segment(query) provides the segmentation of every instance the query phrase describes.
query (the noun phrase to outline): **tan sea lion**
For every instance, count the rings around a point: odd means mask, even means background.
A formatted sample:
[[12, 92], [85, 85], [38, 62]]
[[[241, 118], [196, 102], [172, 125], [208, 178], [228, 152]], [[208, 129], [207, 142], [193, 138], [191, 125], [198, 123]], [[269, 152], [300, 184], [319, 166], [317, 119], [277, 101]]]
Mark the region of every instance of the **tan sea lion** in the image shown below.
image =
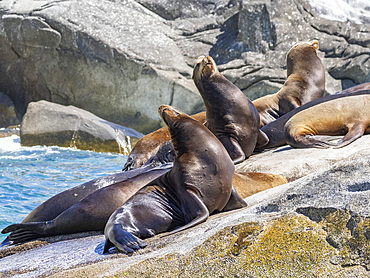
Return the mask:
[[201, 56], [198, 59], [193, 71], [193, 80], [201, 95], [205, 104], [206, 110], [206, 126], [220, 141], [225, 147], [235, 164], [241, 162], [250, 156], [254, 150], [257, 143], [261, 146], [267, 144], [268, 140], [266, 136], [259, 129], [260, 117], [254, 105], [242, 91], [219, 72], [213, 59], [209, 56], [207, 57]]
[[166, 105], [162, 105], [158, 110], [163, 120], [169, 128], [176, 155], [173, 167], [169, 172], [151, 182], [131, 198], [110, 217], [105, 229], [106, 242], [104, 249], [104, 254], [113, 246], [124, 252], [130, 253], [146, 246], [144, 239], [168, 231], [177, 232], [191, 227], [205, 221], [211, 213], [242, 207], [246, 205], [233, 189], [232, 182], [234, 171], [234, 164], [230, 158], [227, 151], [219, 141], [205, 126], [186, 114], [181, 113]]
[[[268, 144], [263, 147], [264, 149], [278, 147], [286, 144], [285, 138], [284, 127], [287, 121], [295, 115], [301, 111], [305, 110], [316, 105], [336, 99], [348, 97], [349, 96], [370, 94], [370, 83], [365, 83], [367, 84], [362, 84], [337, 93], [332, 95], [330, 95], [314, 100], [299, 107], [293, 110], [274, 121], [264, 126], [261, 130], [268, 136], [269, 140]], [[360, 90], [363, 88], [368, 88], [368, 90]]]
[[[327, 148], [331, 146], [338, 148], [345, 146], [349, 144], [360, 137], [364, 134], [370, 133], [370, 94], [365, 95], [349, 96], [343, 98], [339, 98], [316, 105], [298, 113], [291, 118], [285, 125], [285, 140], [290, 146], [298, 148], [314, 147], [319, 148]], [[346, 135], [337, 143], [333, 143], [330, 138], [325, 138], [321, 135], [335, 136], [340, 135]]]
[[287, 179], [279, 175], [270, 174], [266, 173], [250, 172], [245, 173], [243, 172], [235, 172], [233, 179], [233, 185], [239, 196], [244, 199], [252, 195], [265, 190], [287, 183]]
[[302, 42], [297, 44], [290, 49], [287, 55], [287, 78], [282, 88], [277, 93], [264, 96], [252, 102], [254, 103], [260, 115], [260, 128], [273, 121], [292, 110], [304, 104], [313, 100], [324, 96], [325, 86], [325, 71], [320, 59], [317, 55], [317, 51], [319, 47], [319, 43], [316, 39], [309, 42]]

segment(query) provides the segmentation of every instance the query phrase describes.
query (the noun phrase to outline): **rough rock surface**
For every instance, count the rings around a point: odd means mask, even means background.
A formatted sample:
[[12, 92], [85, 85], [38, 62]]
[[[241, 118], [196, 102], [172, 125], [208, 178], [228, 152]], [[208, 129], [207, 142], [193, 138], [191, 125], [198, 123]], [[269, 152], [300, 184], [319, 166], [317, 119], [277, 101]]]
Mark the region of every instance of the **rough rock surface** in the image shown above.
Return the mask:
[[[45, 275], [49, 277], [190, 277], [198, 276], [220, 277], [368, 277], [370, 273], [370, 211], [368, 203], [370, 196], [370, 150], [359, 147], [355, 152], [349, 151], [350, 145], [338, 150], [332, 150], [331, 159], [320, 171], [309, 166], [321, 161], [322, 157], [313, 149], [304, 155], [312, 160], [298, 162], [301, 168], [307, 168], [307, 175], [294, 181], [253, 195], [245, 199], [249, 207], [235, 211], [211, 216], [206, 222], [186, 231], [166, 237], [157, 236], [147, 240], [148, 247], [130, 256], [120, 253], [101, 255], [104, 236], [95, 234], [77, 239], [69, 237], [65, 240], [43, 246], [44, 242], [40, 241], [33, 243], [38, 247], [29, 251], [30, 246], [21, 246], [0, 251], [0, 267], [5, 277], [15, 275], [15, 277]], [[287, 157], [281, 157], [278, 151], [269, 154], [271, 161], [280, 159], [280, 169], [284, 169], [287, 162], [291, 157], [288, 153], [295, 150], [285, 150]], [[368, 146], [370, 138], [367, 134], [359, 142]], [[64, 237], [56, 237], [58, 241]], [[257, 154], [255, 158], [264, 154]]]
[[10, 126], [15, 126], [20, 124], [20, 115], [17, 113], [13, 103], [8, 95], [6, 95], [0, 92], [0, 128], [6, 128]]
[[79, 149], [106, 152], [116, 152], [128, 155], [132, 146], [144, 135], [132, 129], [123, 127], [100, 118], [82, 109], [72, 106], [65, 106], [45, 101], [39, 101], [37, 102], [31, 102], [28, 106], [27, 112], [23, 118], [20, 131], [21, 137], [21, 143], [23, 146], [44, 145], [48, 146], [55, 145], [65, 147], [75, 147]]
[[[194, 113], [203, 109], [203, 104], [191, 79], [192, 69], [197, 56], [209, 54], [214, 57], [224, 75], [241, 88], [252, 100], [267, 93], [274, 93], [281, 87], [286, 77], [285, 56], [291, 46], [300, 41], [316, 38], [320, 41], [319, 54], [327, 71], [326, 89], [328, 93], [333, 93], [349, 86], [370, 81], [370, 47], [368, 17], [365, 12], [357, 16], [353, 13], [340, 22], [319, 16], [325, 9], [321, 6], [330, 5], [324, 1], [318, 5], [316, 0], [258, 1], [226, 0], [210, 1], [200, 0], [172, 1], [134, 0], [116, 1], [82, 0], [63, 1], [55, 0], [9, 0], [0, 2], [0, 90], [10, 96], [19, 114], [23, 115], [29, 102], [43, 99], [65, 105], [73, 105], [84, 109], [112, 122], [133, 128], [142, 132], [149, 132], [162, 124], [157, 114], [157, 107], [162, 104], [172, 105], [187, 113]], [[362, 2], [362, 10], [367, 11], [370, 4]]]
[[370, 135], [365, 135], [344, 148], [336, 149], [331, 148], [325, 149], [308, 148], [302, 149], [294, 149], [287, 145], [272, 149], [266, 151], [257, 155], [252, 156], [240, 164], [236, 165], [236, 170], [242, 172], [256, 172], [269, 173], [284, 176], [289, 181], [293, 181], [306, 175], [318, 171], [327, 169], [337, 162], [343, 160], [347, 157], [361, 150], [366, 151], [370, 145]]

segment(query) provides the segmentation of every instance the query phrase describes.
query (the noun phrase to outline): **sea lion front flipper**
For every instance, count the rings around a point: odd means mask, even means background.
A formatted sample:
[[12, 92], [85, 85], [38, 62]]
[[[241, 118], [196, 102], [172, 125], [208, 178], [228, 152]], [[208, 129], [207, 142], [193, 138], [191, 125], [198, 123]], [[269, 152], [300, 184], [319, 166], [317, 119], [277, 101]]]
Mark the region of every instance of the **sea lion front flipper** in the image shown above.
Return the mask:
[[232, 137], [221, 137], [219, 139], [224, 146], [232, 160], [234, 164], [237, 164], [245, 160], [246, 158], [245, 154], [238, 141]]
[[104, 246], [103, 253], [104, 254], [108, 253], [109, 249], [115, 246], [114, 245], [109, 239], [106, 239]]
[[183, 194], [181, 197], [182, 209], [187, 223], [185, 225], [178, 228], [172, 231], [165, 235], [166, 236], [179, 232], [192, 227], [196, 225], [206, 221], [209, 216], [209, 212], [206, 206], [196, 193], [193, 190], [190, 189], [186, 190], [187, 194]]
[[363, 135], [367, 127], [365, 124], [361, 123], [356, 123], [351, 127], [347, 133], [337, 144], [334, 148], [340, 148], [345, 146], [349, 144], [359, 138]]
[[232, 192], [229, 200], [225, 207], [222, 210], [222, 212], [224, 212], [242, 208], [247, 206], [247, 204], [239, 195], [233, 185], [232, 190]]
[[263, 131], [259, 130], [258, 133], [256, 148], [261, 148], [265, 146], [269, 143], [269, 139], [268, 137]]
[[103, 253], [107, 253], [110, 248], [114, 246], [120, 250], [126, 253], [131, 253], [141, 248], [145, 248], [148, 244], [144, 241], [125, 230], [124, 230], [120, 224], [115, 224], [105, 230], [106, 240]]

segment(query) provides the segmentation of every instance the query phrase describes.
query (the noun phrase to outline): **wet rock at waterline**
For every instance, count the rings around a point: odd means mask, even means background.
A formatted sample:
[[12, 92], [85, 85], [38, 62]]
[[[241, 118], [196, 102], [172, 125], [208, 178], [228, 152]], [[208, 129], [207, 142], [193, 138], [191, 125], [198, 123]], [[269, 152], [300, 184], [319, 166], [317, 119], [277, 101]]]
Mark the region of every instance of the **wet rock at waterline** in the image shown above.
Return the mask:
[[[277, 92], [282, 86], [286, 77], [286, 53], [298, 41], [318, 39], [320, 44], [319, 55], [326, 70], [326, 93], [332, 93], [356, 84], [370, 81], [369, 37], [370, 29], [368, 22], [368, 1], [356, 2], [357, 12], [361, 9], [363, 13], [353, 12], [348, 20], [334, 17], [328, 18], [324, 11], [334, 9], [330, 2], [311, 0], [241, 1], [206, 1], [202, 0], [170, 1], [137, 0], [119, 1], [78, 0], [66, 1], [47, 0], [43, 1], [21, 0], [17, 1], [0, 1], [0, 73], [0, 90], [9, 95], [19, 113], [23, 115], [29, 102], [37, 101], [42, 99], [61, 104], [77, 106], [109, 121], [147, 133], [159, 127], [161, 122], [157, 114], [157, 107], [162, 104], [173, 105], [189, 115], [204, 110], [203, 103], [191, 79], [192, 70], [197, 57], [209, 54], [214, 58], [223, 74], [235, 84], [252, 100], [264, 95]], [[340, 8], [336, 8], [335, 14], [339, 15]]]
[[21, 124], [21, 144], [24, 146], [43, 145], [50, 146], [55, 145], [65, 147], [75, 147], [79, 149], [96, 151], [101, 152], [118, 152], [126, 155], [130, 152], [131, 148], [143, 135], [135, 130], [117, 125], [100, 118], [82, 109], [72, 106], [65, 106], [45, 101], [33, 102], [28, 105], [27, 112], [24, 117]]
[[[145, 276], [166, 277], [192, 277], [196, 276], [225, 277], [243, 276], [258, 277], [314, 277], [320, 275], [330, 277], [334, 273], [339, 277], [367, 277], [370, 273], [370, 208], [368, 204], [370, 197], [370, 150], [362, 147], [369, 145], [370, 135], [365, 135], [350, 145], [336, 150], [332, 149], [328, 159], [323, 161], [322, 156], [317, 156], [317, 149], [309, 149], [301, 155], [300, 165], [302, 178], [298, 178], [294, 181], [255, 194], [245, 199], [249, 206], [244, 209], [213, 215], [205, 222], [183, 232], [167, 237], [156, 236], [147, 240], [148, 247], [130, 256], [120, 253], [101, 255], [105, 236], [94, 233], [79, 239], [75, 236], [62, 236], [46, 239], [50, 244], [44, 247], [45, 241], [36, 241], [31, 244], [18, 246], [0, 250], [0, 267], [7, 276], [22, 274], [31, 277], [46, 275], [50, 277], [141, 277]], [[292, 148], [269, 153], [270, 161], [280, 160], [280, 164], [272, 166], [275, 170], [280, 166], [280, 173], [292, 156], [299, 156]], [[311, 167], [316, 161], [321, 163], [319, 168]], [[357, 142], [360, 144], [349, 150], [349, 147]], [[264, 153], [250, 157], [257, 159]], [[36, 248], [31, 249], [33, 243]]]

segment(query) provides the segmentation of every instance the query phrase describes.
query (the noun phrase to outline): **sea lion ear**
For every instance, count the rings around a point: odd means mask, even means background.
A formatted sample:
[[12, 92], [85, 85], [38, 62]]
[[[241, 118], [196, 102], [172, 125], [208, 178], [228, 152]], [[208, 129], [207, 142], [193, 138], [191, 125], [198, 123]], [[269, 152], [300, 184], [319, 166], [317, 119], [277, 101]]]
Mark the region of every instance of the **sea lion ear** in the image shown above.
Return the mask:
[[318, 40], [313, 40], [312, 39], [311, 44], [314, 48], [316, 52], [317, 51], [319, 47], [319, 43]]

